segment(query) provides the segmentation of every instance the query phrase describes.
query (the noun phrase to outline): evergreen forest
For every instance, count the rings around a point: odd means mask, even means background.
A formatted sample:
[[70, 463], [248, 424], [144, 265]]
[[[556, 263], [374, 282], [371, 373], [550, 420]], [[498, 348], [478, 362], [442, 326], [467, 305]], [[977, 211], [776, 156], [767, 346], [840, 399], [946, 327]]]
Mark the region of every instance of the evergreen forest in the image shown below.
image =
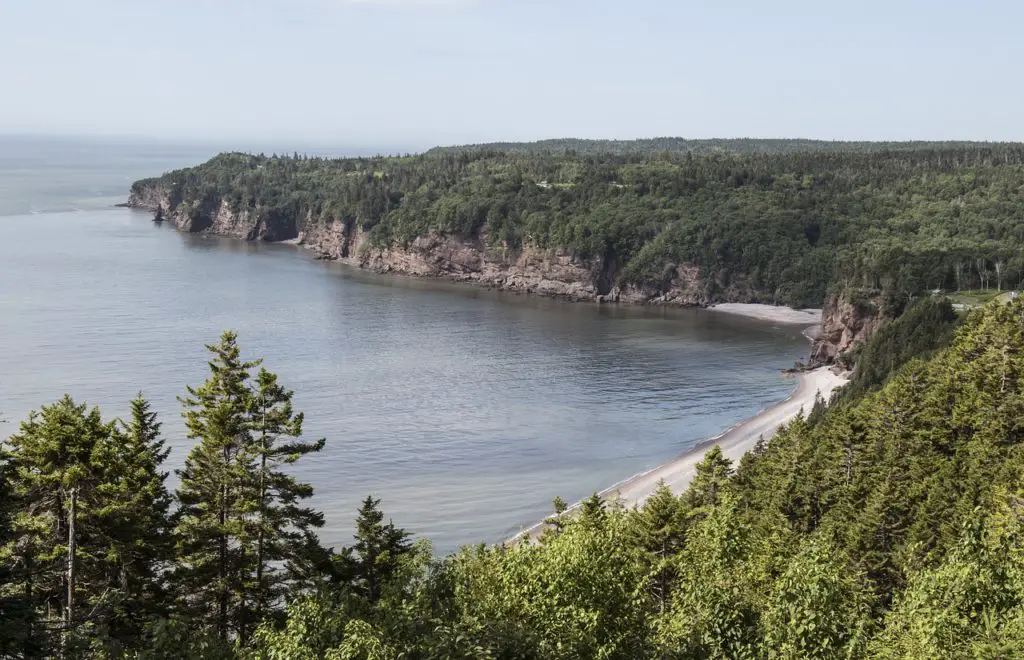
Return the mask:
[[675, 494], [662, 487], [640, 508], [628, 510], [594, 495], [572, 516], [553, 516], [538, 543], [474, 545], [443, 558], [388, 518], [375, 494], [362, 502], [351, 546], [326, 549], [316, 535], [324, 516], [307, 504], [315, 486], [295, 480], [291, 467], [343, 438], [307, 439], [290, 390], [257, 360], [247, 361], [231, 331], [211, 346], [208, 379], [182, 390], [180, 402], [191, 447], [172, 493], [166, 483], [167, 442], [159, 416], [140, 393], [125, 419], [110, 419], [69, 397], [40, 407], [3, 443], [0, 468], [0, 658], [325, 658], [379, 660], [427, 658], [1017, 658], [1024, 651], [1024, 300], [991, 303], [959, 318], [941, 301], [922, 302], [873, 338], [855, 356], [855, 391], [814, 407], [733, 464], [716, 449], [708, 451], [687, 491]]
[[434, 149], [419, 155], [344, 159], [224, 153], [203, 164], [134, 183], [133, 192], [161, 188], [186, 215], [212, 214], [224, 202], [236, 213], [247, 212], [263, 226], [268, 240], [292, 239], [313, 225], [343, 227], [345, 232], [367, 231], [371, 245], [407, 247], [422, 236], [453, 236], [474, 241], [509, 258], [525, 246], [563, 250], [592, 267], [597, 291], [606, 293], [614, 287], [635, 286], [655, 292], [668, 290], [677, 265], [698, 266], [702, 300], [776, 303], [798, 307], [821, 307], [829, 294], [858, 288], [899, 300], [930, 291], [1019, 289], [1024, 273], [1024, 144], [1010, 143], [922, 142], [822, 142], [806, 140], [689, 140], [660, 138], [634, 141], [555, 140], [524, 144], [496, 144]]

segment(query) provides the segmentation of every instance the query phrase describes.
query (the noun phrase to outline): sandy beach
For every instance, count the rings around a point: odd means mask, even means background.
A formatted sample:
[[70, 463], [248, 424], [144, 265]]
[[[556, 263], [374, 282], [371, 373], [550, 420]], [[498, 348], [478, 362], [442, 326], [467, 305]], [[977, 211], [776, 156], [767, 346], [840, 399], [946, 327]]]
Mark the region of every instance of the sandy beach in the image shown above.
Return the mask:
[[720, 303], [708, 308], [714, 311], [743, 316], [779, 324], [790, 325], [818, 325], [821, 321], [822, 309], [795, 309], [783, 306], [747, 303]]
[[[616, 500], [628, 508], [641, 504], [657, 487], [662, 480], [675, 492], [679, 493], [686, 489], [695, 474], [695, 467], [702, 459], [706, 451], [715, 445], [720, 446], [725, 456], [737, 464], [742, 456], [753, 447], [762, 435], [767, 439], [781, 426], [796, 417], [800, 411], [809, 412], [818, 393], [827, 400], [833, 391], [845, 383], [846, 379], [833, 373], [827, 366], [812, 371], [796, 374], [791, 377], [797, 382], [795, 390], [788, 398], [762, 411], [755, 416], [732, 427], [720, 435], [705, 442], [675, 459], [651, 470], [633, 476], [601, 492], [602, 497], [611, 501]], [[516, 538], [526, 535], [533, 537], [540, 533], [545, 525], [541, 522], [521, 532]]]

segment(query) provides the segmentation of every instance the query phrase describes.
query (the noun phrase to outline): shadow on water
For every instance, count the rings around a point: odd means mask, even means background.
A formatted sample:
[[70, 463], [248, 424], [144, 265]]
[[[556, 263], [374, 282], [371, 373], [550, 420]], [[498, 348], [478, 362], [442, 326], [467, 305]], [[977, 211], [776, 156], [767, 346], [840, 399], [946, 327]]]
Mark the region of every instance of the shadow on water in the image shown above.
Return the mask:
[[229, 238], [180, 233], [170, 223], [162, 223], [158, 228], [176, 233], [191, 250], [263, 256], [280, 259], [300, 259], [345, 281], [380, 288], [454, 296], [464, 299], [477, 299], [549, 314], [588, 319], [647, 321], [651, 329], [661, 327], [666, 333], [693, 332], [725, 341], [755, 333], [770, 333], [794, 339], [801, 336], [801, 326], [771, 324], [761, 320], [697, 308], [659, 305], [641, 305], [579, 301], [572, 302], [551, 297], [501, 289], [492, 285], [389, 273], [377, 273], [336, 261], [318, 259], [302, 247], [288, 243], [252, 242]]
[[3, 218], [0, 226], [0, 316], [0, 344], [17, 349], [0, 353], [0, 407], [13, 424], [0, 425], [2, 435], [33, 408], [69, 392], [113, 415], [124, 414], [127, 402], [142, 388], [161, 414], [172, 451], [169, 468], [179, 467], [192, 443], [184, 433], [177, 396], [206, 377], [205, 348], [224, 328], [238, 329], [245, 357], [260, 356], [296, 394], [296, 408], [306, 413], [306, 435], [329, 439], [324, 453], [296, 464], [297, 475], [315, 485], [315, 503], [328, 517], [323, 537], [329, 544], [346, 543], [357, 504], [368, 492], [383, 498], [387, 514], [416, 533], [429, 536], [442, 553], [467, 542], [496, 541], [545, 515], [555, 494], [573, 501], [670, 458], [787, 395], [792, 387], [778, 373], [808, 351], [798, 328], [774, 328], [757, 321], [702, 310], [573, 303], [444, 281], [368, 273], [338, 263], [315, 261], [310, 253], [293, 245], [250, 243], [182, 234], [167, 223], [155, 227], [147, 213], [118, 210]]

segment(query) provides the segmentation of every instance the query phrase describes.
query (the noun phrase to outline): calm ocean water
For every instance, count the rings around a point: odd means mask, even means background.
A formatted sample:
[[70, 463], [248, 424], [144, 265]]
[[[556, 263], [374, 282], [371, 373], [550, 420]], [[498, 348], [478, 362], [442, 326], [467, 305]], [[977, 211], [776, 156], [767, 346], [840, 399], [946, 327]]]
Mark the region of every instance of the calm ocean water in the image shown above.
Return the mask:
[[66, 393], [102, 408], [106, 416], [125, 414], [131, 396], [142, 389], [161, 414], [172, 447], [171, 467], [179, 467], [188, 450], [176, 396], [206, 377], [205, 343], [214, 342], [223, 329], [237, 329], [246, 356], [261, 357], [296, 394], [297, 409], [305, 411], [307, 436], [328, 438], [327, 450], [296, 465], [296, 470], [316, 487], [315, 504], [326, 512], [328, 524], [322, 535], [328, 544], [347, 543], [358, 502], [369, 493], [382, 498], [387, 515], [447, 553], [464, 543], [497, 541], [546, 515], [555, 494], [572, 501], [669, 459], [787, 395], [793, 386], [778, 373], [808, 351], [799, 331], [697, 310], [622, 309], [564, 303], [435, 282], [377, 276], [314, 260], [298, 248], [186, 236], [152, 223], [147, 214], [109, 207], [124, 198], [131, 180], [202, 160], [212, 154], [204, 148], [0, 139], [0, 411], [0, 438], [10, 434], [29, 411]]

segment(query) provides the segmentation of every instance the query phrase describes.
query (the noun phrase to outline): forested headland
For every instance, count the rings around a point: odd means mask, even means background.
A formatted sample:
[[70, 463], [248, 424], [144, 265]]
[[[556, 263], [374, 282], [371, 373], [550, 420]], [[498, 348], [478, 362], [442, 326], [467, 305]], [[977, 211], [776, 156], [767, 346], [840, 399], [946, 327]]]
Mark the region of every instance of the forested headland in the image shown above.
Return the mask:
[[[688, 140], [664, 138], [623, 142], [572, 140], [440, 148], [415, 156], [333, 159], [224, 153], [203, 164], [135, 183], [131, 203], [156, 209], [183, 228], [264, 240], [300, 239], [327, 257], [351, 260], [366, 267], [445, 276], [482, 278], [499, 285], [541, 270], [540, 282], [523, 283], [525, 290], [545, 291], [544, 283], [571, 276], [545, 266], [556, 253], [574, 266], [582, 287], [550, 289], [557, 294], [701, 304], [735, 301], [821, 307], [829, 294], [854, 289], [888, 300], [903, 300], [929, 290], [1016, 289], [1024, 276], [1024, 145], [1012, 143], [851, 143], [798, 140]], [[409, 266], [409, 253], [421, 259]]]
[[326, 441], [302, 438], [303, 415], [292, 408], [292, 393], [258, 362], [244, 360], [233, 332], [211, 346], [210, 375], [202, 385], [184, 388], [180, 401], [192, 447], [171, 493], [163, 466], [168, 453], [159, 417], [140, 394], [126, 419], [112, 420], [68, 397], [34, 412], [2, 446], [0, 470], [0, 657], [195, 658], [680, 658], [1019, 657], [1024, 651], [1024, 443], [1019, 420], [1024, 412], [1024, 300], [992, 303], [958, 320], [945, 303], [924, 299], [873, 338], [856, 356], [859, 386], [789, 424], [734, 465], [712, 448], [683, 494], [661, 488], [639, 509], [625, 510], [594, 495], [571, 517], [553, 517], [537, 544], [471, 546], [443, 559], [388, 519], [373, 496], [357, 512], [354, 541], [348, 548], [323, 548], [316, 534], [324, 516], [305, 504], [314, 488], [289, 474], [295, 461], [313, 460]]

